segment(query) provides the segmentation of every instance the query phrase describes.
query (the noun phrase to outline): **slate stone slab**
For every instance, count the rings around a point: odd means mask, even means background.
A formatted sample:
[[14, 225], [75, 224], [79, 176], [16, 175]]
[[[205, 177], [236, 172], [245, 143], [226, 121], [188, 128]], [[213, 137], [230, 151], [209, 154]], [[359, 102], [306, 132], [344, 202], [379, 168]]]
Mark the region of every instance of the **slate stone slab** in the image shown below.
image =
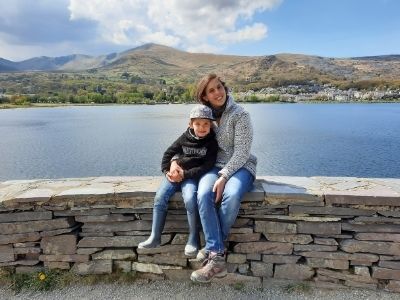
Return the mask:
[[319, 235], [341, 234], [342, 227], [340, 222], [306, 222], [300, 221], [296, 224], [298, 224], [298, 228], [297, 232], [299, 233], [310, 234], [321, 234]]
[[234, 252], [237, 253], [252, 253], [273, 254], [292, 254], [293, 250], [293, 244], [288, 243], [272, 242], [255, 242], [251, 243], [240, 243], [234, 246]]
[[52, 212], [48, 211], [34, 211], [30, 212], [20, 212], [4, 213], [0, 214], [0, 223], [15, 222], [31, 221], [36, 220], [47, 220], [52, 219]]
[[339, 205], [337, 204], [346, 205], [357, 204], [362, 205], [381, 206], [385, 205], [390, 206], [400, 206], [400, 196], [391, 196], [379, 195], [375, 196], [367, 193], [366, 191], [364, 195], [357, 194], [355, 195], [349, 195], [349, 192], [337, 193], [339, 192], [329, 193], [325, 194], [325, 200], [327, 205]]
[[358, 275], [365, 276], [369, 277], [370, 276], [370, 272], [368, 267], [364, 267], [356, 266], [354, 268], [354, 274]]
[[43, 249], [43, 253], [46, 254], [60, 255], [61, 254], [75, 254], [77, 249], [76, 245], [77, 243], [77, 239], [76, 235], [68, 234], [70, 235], [62, 235], [50, 237], [46, 237], [42, 238], [41, 243], [41, 248]]
[[14, 254], [18, 255], [35, 254], [40, 254], [41, 252], [41, 248], [39, 247], [23, 247], [21, 248], [14, 248]]
[[165, 253], [150, 255], [139, 255], [138, 260], [138, 262], [145, 263], [158, 264], [167, 265], [171, 265], [185, 267], [187, 266], [188, 258], [183, 255], [183, 252], [178, 252], [182, 254], [169, 254]]
[[323, 245], [307, 244], [309, 245], [294, 245], [294, 250], [295, 252], [302, 251], [335, 251], [337, 250], [337, 246]]
[[389, 269], [385, 268], [377, 267], [372, 267], [372, 277], [378, 279], [391, 280], [389, 279], [396, 280], [400, 280], [400, 270]]
[[140, 242], [146, 240], [146, 237], [142, 236], [115, 236], [111, 237], [85, 237], [81, 239], [78, 243], [78, 248], [87, 248], [108, 247], [137, 247]]
[[252, 242], [259, 241], [261, 237], [261, 233], [239, 234], [232, 233], [228, 236], [227, 240], [229, 241], [236, 242]]
[[32, 242], [40, 240], [40, 234], [37, 232], [32, 232], [28, 233], [13, 234], [5, 235], [0, 235], [0, 245], [3, 244], [19, 243], [24, 242]]
[[352, 208], [340, 207], [317, 207], [303, 206], [289, 205], [289, 215], [318, 215], [341, 216], [371, 216], [376, 212], [373, 210], [365, 210]]
[[353, 253], [358, 252], [362, 252], [378, 254], [395, 255], [400, 256], [400, 243], [369, 241], [345, 240], [340, 242], [340, 247], [343, 251]]
[[361, 261], [376, 262], [379, 260], [379, 256], [374, 254], [354, 253], [348, 253], [339, 251], [337, 252], [327, 252], [307, 251], [303, 251], [305, 252], [300, 252], [296, 254], [306, 257], [320, 258], [333, 259], [346, 260]]
[[363, 276], [351, 274], [347, 271], [336, 271], [325, 269], [320, 268], [318, 269], [317, 270], [317, 274], [325, 276], [339, 279], [344, 280], [348, 280], [356, 282], [367, 283], [377, 284], [377, 280], [368, 276]]
[[380, 224], [360, 224], [342, 223], [342, 230], [344, 231], [365, 232], [384, 233], [382, 232], [393, 233], [400, 233], [400, 225]]
[[398, 261], [379, 261], [379, 262], [378, 266], [384, 268], [400, 270], [400, 262]]
[[78, 248], [76, 253], [79, 254], [83, 254], [90, 255], [97, 252], [101, 251], [105, 248]]
[[26, 233], [40, 231], [46, 231], [51, 230], [71, 227], [75, 225], [75, 221], [71, 218], [60, 218], [58, 219], [47, 220], [35, 221], [24, 222], [6, 223], [0, 223], [0, 232], [4, 234], [9, 234]]
[[352, 287], [363, 289], [377, 290], [377, 284], [372, 284], [357, 282], [349, 280], [347, 280], [343, 283], [347, 286]]
[[284, 264], [294, 264], [302, 257], [298, 255], [263, 255], [262, 258], [263, 262], [269, 263]]
[[111, 222], [105, 223], [101, 222], [95, 223], [86, 223], [81, 227], [87, 231], [98, 232], [109, 232], [126, 231], [143, 230], [147, 230], [145, 231], [151, 230], [151, 221], [135, 220], [137, 221], [117, 222]]
[[296, 244], [307, 244], [312, 243], [313, 239], [311, 235], [301, 234], [265, 234], [265, 238], [266, 237], [268, 241], [280, 242], [284, 242]]
[[244, 254], [239, 254], [231, 253], [227, 255], [227, 261], [228, 263], [241, 264], [246, 262], [247, 260], [247, 256]]
[[73, 255], [41, 255], [39, 256], [39, 260], [45, 262], [88, 262], [89, 260], [89, 255], [75, 254], [71, 254]]
[[337, 246], [338, 244], [338, 243], [335, 239], [331, 238], [322, 238], [314, 237], [314, 242], [315, 244], [324, 245]]
[[112, 272], [112, 261], [110, 260], [93, 260], [95, 261], [91, 261], [82, 263], [75, 263], [71, 270], [73, 272], [80, 275], [99, 274], [111, 274]]
[[306, 265], [289, 264], [286, 264], [282, 265], [276, 265], [275, 268], [274, 274], [274, 278], [281, 279], [302, 280], [307, 280], [313, 277], [315, 273], [315, 272], [311, 267]]
[[273, 265], [272, 263], [258, 262], [253, 261], [251, 262], [251, 266], [250, 268], [253, 275], [253, 276], [264, 277], [273, 277]]
[[179, 270], [183, 267], [175, 266], [160, 265], [148, 263], [133, 262], [132, 265], [132, 270], [135, 270], [139, 272], [149, 273], [160, 274], [164, 274], [163, 271], [165, 269], [172, 269]]
[[400, 224], [400, 218], [386, 217], [376, 216], [372, 217], [360, 216], [362, 217], [357, 217], [352, 220], [351, 223], [356, 224]]
[[14, 250], [12, 246], [13, 245], [3, 245], [1, 246], [0, 247], [0, 262], [5, 262], [14, 261], [15, 259]]
[[121, 214], [113, 214], [111, 215], [95, 215], [97, 216], [92, 215], [80, 216], [75, 216], [75, 220], [78, 222], [86, 223], [93, 222], [115, 222], [128, 221], [132, 221], [136, 218], [133, 216], [125, 216]]
[[54, 212], [54, 216], [85, 216], [89, 215], [92, 216], [103, 215], [107, 215], [110, 213], [110, 209], [100, 209], [86, 208], [82, 208], [80, 209], [74, 209], [68, 210], [56, 211]]
[[255, 232], [261, 232], [265, 234], [272, 233], [289, 234], [293, 234], [297, 233], [297, 225], [294, 223], [275, 222], [271, 221], [268, 222], [264, 221], [255, 221]]
[[136, 258], [136, 253], [131, 249], [108, 249], [91, 255], [92, 260], [135, 260]]
[[82, 226], [78, 224], [72, 227], [59, 229], [57, 229], [48, 231], [44, 231], [40, 232], [40, 236], [43, 237], [55, 236], [73, 232]]
[[137, 252], [139, 254], [150, 254], [169, 253], [174, 253], [178, 252], [183, 253], [184, 251], [184, 245], [164, 245], [166, 246], [155, 247], [157, 248], [139, 249], [138, 247]]
[[345, 270], [349, 269], [349, 261], [347, 260], [326, 259], [324, 258], [307, 258], [306, 260], [308, 265], [313, 268], [320, 268], [339, 269]]
[[385, 290], [392, 292], [395, 292], [400, 293], [400, 281], [398, 280], [390, 280], [388, 284], [385, 286]]

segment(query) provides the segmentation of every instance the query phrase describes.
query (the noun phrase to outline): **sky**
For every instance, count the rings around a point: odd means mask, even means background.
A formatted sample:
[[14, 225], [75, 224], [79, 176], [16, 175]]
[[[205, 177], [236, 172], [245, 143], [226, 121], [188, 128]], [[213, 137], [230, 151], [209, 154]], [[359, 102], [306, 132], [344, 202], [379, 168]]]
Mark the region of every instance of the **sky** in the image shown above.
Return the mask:
[[53, 57], [74, 54], [101, 55], [128, 50], [149, 43], [161, 44], [189, 52], [200, 52], [249, 56], [268, 55], [280, 53], [296, 53], [329, 57], [350, 57], [395, 54], [400, 54], [400, 1], [396, 0], [11, 0], [0, 0], [0, 58], [17, 61], [39, 56], [48, 56]]

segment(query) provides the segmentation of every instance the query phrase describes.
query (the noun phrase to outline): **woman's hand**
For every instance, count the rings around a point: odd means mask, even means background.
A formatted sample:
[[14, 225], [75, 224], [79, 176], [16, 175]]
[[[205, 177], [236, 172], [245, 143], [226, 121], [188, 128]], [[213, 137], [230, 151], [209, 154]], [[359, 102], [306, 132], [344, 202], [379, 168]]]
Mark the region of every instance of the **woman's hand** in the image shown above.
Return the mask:
[[182, 168], [178, 165], [176, 161], [172, 161], [171, 163], [169, 172], [166, 174], [167, 178], [170, 182], [180, 182], [182, 181], [184, 177], [184, 173]]
[[222, 194], [224, 190], [225, 186], [225, 185], [227, 181], [224, 177], [219, 177], [215, 183], [214, 184], [213, 188], [213, 192], [217, 194], [216, 195], [215, 201], [216, 203], [220, 202], [222, 198]]

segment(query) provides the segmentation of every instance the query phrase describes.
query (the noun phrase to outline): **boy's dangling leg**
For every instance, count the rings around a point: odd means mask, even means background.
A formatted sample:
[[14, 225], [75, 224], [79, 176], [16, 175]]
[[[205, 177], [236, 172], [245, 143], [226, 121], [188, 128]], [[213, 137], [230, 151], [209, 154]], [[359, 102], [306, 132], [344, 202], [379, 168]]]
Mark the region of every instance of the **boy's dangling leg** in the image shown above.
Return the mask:
[[198, 214], [198, 212], [194, 212], [190, 214], [188, 211], [187, 213], [189, 228], [189, 235], [187, 243], [184, 251], [186, 256], [190, 256], [192, 257], [196, 256], [200, 247], [200, 236], [199, 232], [200, 228], [200, 220]]
[[160, 246], [161, 242], [161, 235], [164, 228], [165, 223], [167, 214], [168, 204], [169, 200], [173, 195], [180, 187], [180, 183], [173, 183], [169, 182], [167, 178], [164, 177], [160, 187], [156, 194], [154, 201], [153, 214], [152, 225], [152, 229], [150, 237], [146, 241], [139, 243], [138, 248], [154, 248]]
[[198, 211], [197, 200], [197, 181], [192, 179], [188, 179], [183, 182], [182, 187], [182, 194], [187, 212], [188, 223], [189, 227], [189, 233], [188, 240], [186, 244], [184, 252], [186, 256], [190, 256], [192, 257], [196, 255], [200, 247], [200, 240], [199, 231], [201, 226], [200, 223], [200, 219]]
[[153, 209], [152, 230], [150, 237], [145, 241], [140, 243], [139, 242], [138, 248], [154, 248], [160, 246], [161, 242], [161, 236], [165, 223], [167, 212], [168, 211], [161, 211], [155, 208]]

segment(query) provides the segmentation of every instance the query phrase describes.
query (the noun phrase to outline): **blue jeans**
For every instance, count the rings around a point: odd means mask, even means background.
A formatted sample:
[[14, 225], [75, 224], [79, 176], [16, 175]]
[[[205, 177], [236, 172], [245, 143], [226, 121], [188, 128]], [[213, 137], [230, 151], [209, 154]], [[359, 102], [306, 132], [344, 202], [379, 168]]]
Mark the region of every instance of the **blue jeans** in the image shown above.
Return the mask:
[[218, 177], [218, 172], [220, 168], [215, 167], [200, 178], [198, 186], [198, 197], [197, 201], [201, 221], [206, 242], [206, 251], [210, 251], [220, 253], [224, 253], [224, 241], [228, 236], [229, 232], [237, 217], [243, 195], [251, 189], [254, 181], [254, 177], [247, 169], [243, 168], [239, 169], [227, 182], [224, 189], [220, 206], [216, 205], [215, 200], [215, 194], [212, 190], [214, 184]]
[[192, 179], [187, 179], [182, 182], [178, 183], [171, 182], [164, 176], [160, 186], [158, 190], [154, 199], [154, 209], [165, 213], [168, 209], [168, 203], [171, 197], [178, 191], [182, 191], [182, 195], [187, 212], [190, 214], [196, 213], [198, 211], [197, 202], [197, 181]]

